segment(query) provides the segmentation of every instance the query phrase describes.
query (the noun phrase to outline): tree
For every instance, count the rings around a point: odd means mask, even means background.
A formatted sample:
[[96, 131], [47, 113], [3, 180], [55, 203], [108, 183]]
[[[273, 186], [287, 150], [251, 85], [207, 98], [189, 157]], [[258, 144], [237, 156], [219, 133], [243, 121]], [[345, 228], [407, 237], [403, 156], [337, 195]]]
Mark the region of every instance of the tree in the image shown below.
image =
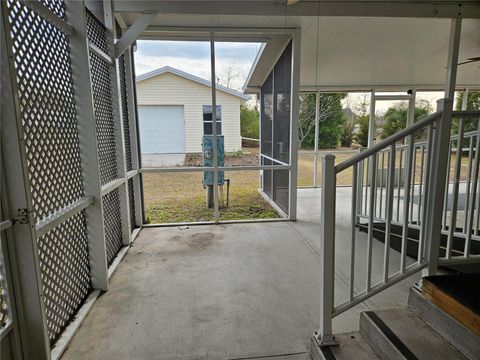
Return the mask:
[[367, 147], [368, 145], [369, 122], [369, 116], [367, 115], [362, 115], [364, 116], [360, 116], [357, 120], [358, 128], [356, 132], [354, 137], [357, 143], [363, 147]]
[[[467, 99], [467, 106], [466, 111], [480, 111], [480, 92], [469, 92]], [[464, 121], [464, 132], [469, 132], [477, 130], [478, 126], [478, 119], [473, 119]], [[464, 94], [465, 93], [461, 92], [457, 94], [456, 101], [456, 110], [461, 110], [462, 108]], [[451, 134], [458, 134], [458, 118], [453, 118], [452, 121]], [[468, 140], [463, 140], [464, 146], [468, 146]]]
[[346, 147], [351, 147], [354, 136], [355, 125], [355, 121], [348, 120], [350, 121], [345, 121], [342, 126], [342, 132], [341, 136], [340, 141], [341, 146]]
[[[408, 105], [405, 103], [401, 103], [403, 104], [393, 106], [388, 108], [384, 116], [383, 126], [382, 127], [381, 138], [384, 139], [388, 137], [405, 128], [407, 123]], [[425, 117], [430, 113], [430, 109], [428, 105], [424, 104], [415, 107], [414, 118], [414, 122], [415, 122]]]
[[[465, 110], [472, 111], [480, 111], [480, 92], [470, 92], [468, 93], [467, 102], [467, 109]], [[456, 103], [456, 110], [461, 110], [463, 102], [464, 94], [465, 93], [461, 92], [457, 94]]]
[[[341, 100], [346, 97], [346, 93], [319, 93], [319, 137], [318, 142], [319, 148], [332, 148], [338, 146], [342, 133], [342, 126], [345, 121], [344, 114], [342, 108]], [[315, 113], [316, 93], [302, 94], [300, 97], [301, 104], [299, 118], [299, 142], [301, 147], [309, 148], [314, 147], [315, 139]]]
[[241, 136], [250, 138], [259, 139], [259, 112], [255, 107], [251, 109], [244, 105], [242, 105], [240, 109]]
[[223, 66], [217, 73], [217, 84], [230, 88], [240, 90], [245, 82], [246, 78], [246, 74], [242, 71], [243, 69], [235, 64], [228, 64]]

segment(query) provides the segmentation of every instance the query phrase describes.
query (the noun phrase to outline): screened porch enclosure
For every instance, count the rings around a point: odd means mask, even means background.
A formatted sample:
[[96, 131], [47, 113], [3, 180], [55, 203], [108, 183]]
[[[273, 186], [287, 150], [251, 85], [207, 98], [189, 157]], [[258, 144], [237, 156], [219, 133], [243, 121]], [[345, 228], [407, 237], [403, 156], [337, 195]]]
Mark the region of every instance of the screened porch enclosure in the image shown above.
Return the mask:
[[[197, 1], [185, 2], [144, 1], [10, 0], [0, 2], [1, 109], [0, 210], [0, 358], [46, 360], [90, 358], [248, 358], [288, 356], [295, 360], [309, 357], [308, 339], [318, 327], [322, 311], [332, 325], [333, 308], [324, 301], [347, 299], [334, 323], [338, 331], [353, 331], [360, 311], [405, 305], [405, 295], [419, 267], [374, 300], [367, 297], [348, 275], [369, 286], [387, 267], [385, 284], [395, 269], [417, 264], [404, 252], [398, 252], [356, 228], [356, 218], [373, 222], [376, 191], [364, 173], [378, 171], [375, 162], [360, 161], [362, 184], [352, 175], [351, 187], [335, 187], [335, 161], [328, 162], [329, 188], [297, 190], [299, 92], [306, 91], [391, 90], [413, 84], [419, 88], [444, 89], [445, 57], [450, 71], [459, 60], [478, 55], [478, 7], [435, 4], [435, 13], [423, 2], [403, 8], [392, 0], [392, 9], [356, 1], [358, 7], [322, 8], [315, 2], [240, 2]], [[210, 58], [210, 94], [200, 102], [201, 129], [212, 135], [211, 165], [173, 166], [145, 166], [142, 162], [141, 133], [135, 69], [135, 41], [139, 39], [189, 39], [207, 44]], [[219, 164], [217, 142], [226, 129], [216, 83], [216, 45], [228, 41], [263, 43], [243, 92], [258, 94], [260, 109], [260, 145], [255, 164]], [[213, 208], [195, 225], [183, 219], [167, 227], [148, 223], [147, 201], [164, 191], [175, 206], [189, 210], [191, 197], [205, 194], [204, 173], [213, 175]], [[478, 188], [480, 131], [478, 127], [445, 144], [458, 158], [452, 178], [445, 175], [447, 201], [450, 178], [467, 180], [469, 185], [453, 186], [452, 194]], [[419, 35], [418, 45], [394, 65], [406, 64], [399, 72], [392, 71], [390, 46], [368, 57], [355, 36], [379, 28], [398, 42]], [[459, 70], [459, 81], [449, 80], [447, 106], [420, 123], [431, 131], [452, 117], [453, 91], [466, 89], [480, 90], [478, 63]], [[462, 219], [451, 218], [459, 209], [469, 216], [462, 231], [468, 233], [473, 221], [477, 227], [472, 241], [479, 241], [480, 196], [475, 195], [460, 206], [437, 200], [441, 235]], [[258, 198], [271, 210], [269, 218], [233, 219], [221, 202], [219, 178], [222, 174], [241, 190], [230, 197], [255, 212]], [[334, 49], [321, 35], [340, 42], [353, 38], [353, 55], [329, 54], [316, 62], [312, 44]], [[337, 222], [337, 251], [329, 259], [323, 245]], [[417, 195], [414, 171], [412, 191], [398, 191], [397, 205]], [[462, 137], [468, 147], [469, 174], [462, 173]], [[453, 119], [469, 118], [478, 124], [478, 111], [454, 112]], [[382, 179], [378, 199], [386, 213], [386, 190]], [[396, 159], [377, 147], [371, 159]], [[463, 16], [475, 18], [464, 21], [463, 46], [459, 50], [461, 21]], [[339, 71], [335, 61], [356, 58], [362, 64], [344, 63]], [[386, 70], [378, 74], [373, 59], [383, 59]], [[433, 258], [420, 266], [435, 270], [439, 262]], [[358, 193], [368, 208], [352, 205]], [[324, 25], [337, 29], [335, 37], [320, 29]], [[417, 145], [411, 143], [400, 150], [411, 155]], [[379, 38], [364, 36], [370, 47]], [[329, 278], [329, 293], [319, 282]], [[315, 69], [331, 71], [314, 78]], [[449, 47], [451, 27], [455, 45]], [[398, 217], [415, 223], [417, 217]], [[471, 257], [466, 260], [478, 262], [477, 252]], [[188, 200], [179, 203], [178, 192]], [[386, 267], [382, 255], [390, 256]], [[337, 264], [327, 262], [337, 256]]]
[[[6, 357], [45, 358], [59, 358], [76, 330], [102, 291], [108, 290], [112, 276], [145, 222], [145, 193], [152, 194], [145, 181], [156, 176], [194, 174], [198, 189], [202, 187], [203, 172], [208, 171], [218, 177], [221, 170], [242, 192], [232, 194], [230, 202], [242, 202], [241, 196], [254, 199], [242, 183], [247, 175], [257, 184], [263, 171], [271, 176], [271, 185], [265, 184], [265, 197], [261, 196], [263, 184], [254, 188], [256, 196], [271, 207], [272, 218], [293, 220], [296, 186], [290, 186], [294, 175], [291, 170], [292, 132], [295, 102], [291, 67], [295, 64], [292, 39], [272, 73], [276, 80], [272, 82], [272, 121], [270, 150], [265, 149], [260, 158], [269, 160], [246, 166], [220, 166], [215, 160], [211, 166], [163, 168], [142, 166], [138, 107], [136, 101], [134, 43], [124, 44], [125, 34], [110, 7], [76, 1], [28, 2], [11, 0], [1, 3], [2, 31], [2, 152], [10, 155], [2, 158], [2, 228], [1, 285], [2, 295], [1, 348]], [[215, 72], [215, 42], [244, 37], [251, 41], [263, 41], [265, 33], [199, 32], [188, 32], [189, 37], [203, 37], [211, 47], [212, 85], [211, 98], [202, 105], [211, 112], [206, 125], [215, 141], [225, 127], [220, 120], [223, 109], [216, 105]], [[218, 185], [214, 180], [215, 195], [212, 224], [229, 221], [229, 214], [219, 206]], [[153, 187], [153, 193], [160, 191], [177, 191]], [[293, 39], [296, 33], [290, 32], [286, 37]], [[13, 246], [12, 239], [21, 239]]]

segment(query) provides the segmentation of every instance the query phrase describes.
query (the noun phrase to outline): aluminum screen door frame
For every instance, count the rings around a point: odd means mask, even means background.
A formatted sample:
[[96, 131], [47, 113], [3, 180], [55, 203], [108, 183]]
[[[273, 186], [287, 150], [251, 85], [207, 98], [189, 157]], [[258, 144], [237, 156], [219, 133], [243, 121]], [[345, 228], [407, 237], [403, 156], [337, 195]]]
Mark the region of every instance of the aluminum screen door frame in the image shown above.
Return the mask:
[[[296, 158], [296, 152], [292, 154], [293, 146], [291, 142], [294, 137], [292, 124], [293, 102], [293, 56], [293, 40], [290, 40], [262, 86], [260, 94], [261, 112], [261, 118], [260, 155], [262, 164], [277, 165], [291, 164], [292, 158]], [[291, 193], [297, 191], [290, 188], [292, 177], [292, 167], [288, 170], [263, 170], [262, 189], [266, 195], [287, 215], [291, 215]]]

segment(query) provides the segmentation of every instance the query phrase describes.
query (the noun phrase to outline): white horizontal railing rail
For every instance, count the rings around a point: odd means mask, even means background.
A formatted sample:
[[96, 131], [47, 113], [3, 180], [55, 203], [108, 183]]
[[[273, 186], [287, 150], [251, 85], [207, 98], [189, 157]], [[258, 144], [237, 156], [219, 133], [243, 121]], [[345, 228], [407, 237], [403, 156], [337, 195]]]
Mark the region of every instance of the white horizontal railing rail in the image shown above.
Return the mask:
[[[428, 116], [347, 160], [335, 166], [335, 156], [331, 154], [322, 155], [321, 232], [321, 312], [318, 338], [320, 345], [328, 345], [334, 342], [332, 334], [332, 318], [417, 272], [425, 268], [447, 263], [472, 262], [478, 260], [477, 247], [471, 244], [480, 239], [480, 198], [478, 183], [480, 164], [480, 112], [452, 112], [444, 109]], [[348, 290], [343, 299], [335, 295], [334, 282], [336, 268], [348, 278]], [[349, 198], [350, 204], [349, 221], [336, 213], [337, 191], [341, 191], [342, 201]], [[351, 194], [337, 188], [337, 178], [340, 174], [353, 180]], [[373, 239], [380, 234], [384, 239], [383, 246]], [[431, 230], [439, 228], [438, 217], [442, 217], [441, 233]], [[372, 272], [374, 261], [376, 269], [383, 268], [382, 274]], [[342, 260], [336, 267], [335, 256], [342, 256]], [[342, 250], [342, 254], [336, 252], [336, 240]], [[365, 256], [366, 262], [358, 262], [359, 256]], [[341, 232], [342, 238], [336, 238], [336, 230]], [[345, 250], [349, 248], [348, 254], [346, 262]], [[359, 234], [362, 229], [367, 234]]]
[[[459, 256], [465, 258], [472, 256], [470, 249], [474, 243], [476, 249], [478, 245], [473, 242], [480, 242], [480, 208], [477, 183], [480, 157], [476, 150], [478, 146], [480, 112], [463, 112], [453, 112], [453, 127], [451, 131], [447, 161], [447, 172], [442, 214], [442, 227], [441, 232], [446, 241], [442, 241], [440, 249], [441, 258], [449, 259]], [[408, 145], [404, 144], [396, 147], [398, 154], [398, 166], [395, 170], [395, 176], [400, 177], [394, 183], [394, 199], [392, 224], [399, 226], [407, 223], [409, 228], [419, 231], [422, 229], [425, 194], [428, 143], [422, 139], [417, 139], [413, 146], [413, 153], [410, 172], [412, 172], [409, 199], [408, 220], [402, 217], [406, 213], [401, 211], [405, 198], [404, 194], [407, 187], [402, 180], [405, 173]], [[378, 151], [376, 193], [376, 206], [373, 222], [383, 224], [387, 218], [386, 203], [386, 174], [388, 170], [387, 160], [390, 155], [391, 148]], [[357, 201], [362, 205], [357, 208], [358, 224], [368, 221], [368, 205], [365, 200], [369, 192], [368, 173], [359, 172], [357, 181], [363, 184]], [[408, 240], [418, 242], [418, 238], [412, 237]], [[473, 252], [478, 255], [477, 250]]]

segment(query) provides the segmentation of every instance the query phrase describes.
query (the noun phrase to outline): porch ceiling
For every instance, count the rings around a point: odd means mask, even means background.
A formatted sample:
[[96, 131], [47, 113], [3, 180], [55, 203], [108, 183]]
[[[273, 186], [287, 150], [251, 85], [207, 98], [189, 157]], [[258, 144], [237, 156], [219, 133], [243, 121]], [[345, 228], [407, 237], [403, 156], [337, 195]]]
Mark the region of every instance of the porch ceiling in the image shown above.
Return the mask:
[[[278, 5], [267, 10], [264, 0], [254, 16], [255, 5], [244, 9], [236, 8], [239, 2], [233, 2], [228, 9], [225, 4], [209, 9], [208, 2], [199, 2], [205, 5], [201, 8], [192, 3], [190, 7], [175, 5], [171, 2], [148, 2], [136, 1], [127, 6], [126, 1], [113, 1], [117, 14], [126, 29], [142, 15], [141, 10], [161, 11], [141, 35], [142, 39], [208, 39], [208, 30], [217, 29], [224, 40], [236, 40], [250, 41], [257, 38], [267, 42], [248, 79], [246, 92], [256, 92], [265, 79], [287, 42], [288, 35], [277, 33], [283, 29], [300, 28], [302, 33], [301, 72], [300, 85], [302, 90], [336, 90], [403, 89], [411, 87], [422, 89], [442, 89], [444, 83], [450, 20], [445, 18], [438, 18], [426, 12], [408, 13], [418, 5], [404, 4], [405, 11], [399, 11], [397, 17], [392, 13], [384, 12], [384, 17], [355, 17], [344, 11], [348, 16], [325, 16], [330, 13], [336, 14], [323, 6], [318, 28], [316, 16], [290, 16], [294, 14], [305, 14], [313, 3], [301, 1], [302, 7], [283, 6], [289, 17], [278, 16]], [[463, 23], [460, 53], [460, 61], [480, 56], [480, 6], [467, 1], [470, 10], [469, 15], [478, 19], [465, 19]], [[459, 66], [457, 83], [459, 87], [480, 88], [480, 62]], [[370, 2], [369, 7], [357, 10], [359, 15], [378, 14], [372, 10], [376, 5], [379, 10], [383, 5]], [[439, 5], [438, 17], [448, 16], [442, 12], [443, 7]], [[190, 27], [190, 32], [181, 31], [186, 26]], [[317, 8], [311, 8], [309, 14], [315, 13]], [[341, 0], [329, 3], [343, 4]], [[228, 32], [220, 33], [226, 28], [230, 28]], [[275, 29], [275, 34], [268, 30], [263, 29]], [[388, 2], [394, 8], [393, 1]], [[232, 28], [238, 28], [235, 33]]]

